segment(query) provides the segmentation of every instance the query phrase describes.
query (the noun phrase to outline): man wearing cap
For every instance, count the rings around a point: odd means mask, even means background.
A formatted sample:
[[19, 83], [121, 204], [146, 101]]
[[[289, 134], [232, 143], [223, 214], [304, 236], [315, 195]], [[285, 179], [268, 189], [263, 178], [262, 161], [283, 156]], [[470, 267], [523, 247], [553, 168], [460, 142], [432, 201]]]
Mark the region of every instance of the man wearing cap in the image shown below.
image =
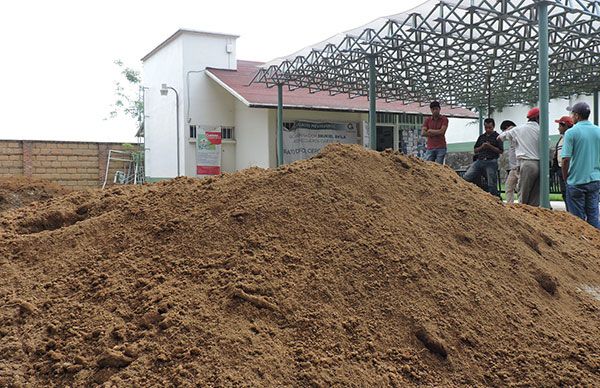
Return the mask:
[[474, 149], [476, 160], [468, 169], [464, 175], [464, 179], [469, 182], [474, 182], [479, 179], [482, 174], [485, 174], [488, 186], [486, 191], [495, 196], [499, 197], [497, 180], [498, 176], [498, 160], [499, 156], [503, 151], [503, 145], [502, 141], [498, 140], [498, 133], [494, 131], [495, 121], [491, 118], [484, 119], [484, 133], [480, 135], [475, 144]]
[[567, 183], [567, 195], [568, 211], [578, 217], [585, 220], [594, 227], [600, 229], [599, 212], [600, 182], [600, 128], [589, 121], [590, 111], [589, 104], [580, 101], [571, 108], [571, 114], [575, 125], [565, 133], [563, 146], [561, 154], [563, 160], [562, 169], [563, 177]]
[[425, 119], [422, 129], [422, 136], [427, 137], [427, 141], [425, 159], [429, 161], [434, 161], [443, 165], [447, 150], [447, 147], [445, 137], [445, 133], [448, 127], [448, 119], [440, 114], [441, 109], [439, 101], [433, 101], [430, 105], [432, 116]]
[[513, 128], [502, 133], [498, 137], [502, 142], [506, 139], [515, 143], [515, 153], [518, 161], [520, 174], [519, 182], [520, 190], [520, 203], [538, 207], [540, 203], [539, 160], [539, 119], [540, 111], [537, 107], [530, 110], [527, 114], [528, 123]]
[[566, 199], [566, 188], [565, 181], [562, 175], [562, 160], [561, 151], [563, 146], [564, 136], [565, 132], [574, 125], [573, 119], [569, 116], [564, 116], [554, 122], [559, 124], [558, 128], [560, 135], [560, 137], [556, 145], [552, 164], [552, 168], [554, 172], [558, 172], [558, 176], [559, 180], [560, 188], [563, 200], [568, 212], [568, 205]]

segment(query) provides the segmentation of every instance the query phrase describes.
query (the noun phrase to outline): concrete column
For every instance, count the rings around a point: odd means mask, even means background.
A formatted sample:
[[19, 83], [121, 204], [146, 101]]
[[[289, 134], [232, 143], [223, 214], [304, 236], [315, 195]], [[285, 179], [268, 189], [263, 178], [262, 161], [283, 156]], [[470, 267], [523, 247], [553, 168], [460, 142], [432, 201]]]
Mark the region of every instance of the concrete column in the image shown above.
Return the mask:
[[22, 141], [23, 162], [22, 160], [23, 166], [23, 175], [29, 177], [33, 176], [33, 170], [32, 147], [33, 143], [30, 141]]
[[277, 166], [283, 165], [283, 86], [280, 82], [277, 86], [278, 95], [277, 112]]
[[370, 148], [376, 151], [377, 145], [376, 116], [376, 62], [376, 58], [373, 54], [368, 57], [369, 67], [369, 91], [368, 95], [369, 99], [369, 120], [370, 142]]

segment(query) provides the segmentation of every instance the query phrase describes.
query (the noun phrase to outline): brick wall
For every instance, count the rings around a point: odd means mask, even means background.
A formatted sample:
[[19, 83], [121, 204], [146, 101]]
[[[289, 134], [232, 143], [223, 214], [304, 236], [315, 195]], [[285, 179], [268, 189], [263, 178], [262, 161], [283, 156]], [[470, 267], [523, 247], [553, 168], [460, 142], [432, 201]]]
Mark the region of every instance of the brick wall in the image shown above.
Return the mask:
[[[100, 187], [104, 179], [108, 154], [109, 150], [124, 150], [123, 144], [117, 143], [60, 142], [50, 141], [16, 141], [0, 140], [0, 176], [25, 175], [45, 179], [66, 186], [79, 189], [79, 188]], [[108, 183], [112, 183], [115, 171], [125, 169], [125, 162], [111, 162]]]

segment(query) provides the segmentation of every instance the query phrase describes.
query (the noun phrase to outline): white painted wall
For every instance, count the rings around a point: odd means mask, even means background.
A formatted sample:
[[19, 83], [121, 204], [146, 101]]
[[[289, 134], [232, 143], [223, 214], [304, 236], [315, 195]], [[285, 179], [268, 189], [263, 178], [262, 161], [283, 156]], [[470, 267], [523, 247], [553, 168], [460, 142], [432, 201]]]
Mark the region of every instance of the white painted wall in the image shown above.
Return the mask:
[[223, 125], [233, 126], [234, 98], [207, 77], [203, 71], [208, 67], [236, 70], [236, 37], [231, 35], [184, 31], [173, 40], [157, 51], [143, 63], [143, 78], [146, 89], [146, 148], [146, 175], [151, 178], [162, 178], [177, 176], [175, 96], [171, 90], [166, 98], [160, 95], [161, 84], [166, 83], [177, 90], [179, 95], [180, 138], [179, 136], [181, 175], [196, 176], [195, 145], [189, 141], [189, 124], [215, 127]]
[[[189, 117], [186, 111], [186, 139], [189, 139], [189, 125], [195, 125], [204, 127], [215, 128], [222, 126], [235, 126], [235, 106], [236, 98], [207, 76], [204, 71], [200, 73], [190, 74], [190, 97], [189, 101], [190, 111]], [[186, 140], [185, 161], [185, 174], [188, 176], [196, 176], [196, 168], [195, 144]], [[229, 144], [222, 147], [223, 155], [223, 159], [231, 162], [231, 158], [235, 158], [235, 142]], [[223, 165], [223, 170], [229, 172], [230, 166]]]
[[[173, 87], [180, 92], [182, 88], [182, 62], [183, 42], [179, 37], [147, 59], [143, 64], [143, 80], [145, 91], [145, 165], [145, 173], [148, 178], [162, 178], [173, 177], [177, 176], [176, 141], [176, 96], [171, 90], [167, 96], [160, 95], [161, 84], [165, 83]], [[183, 107], [180, 94], [180, 107], [179, 114], [182, 118]]]
[[235, 160], [236, 170], [240, 170], [246, 168], [254, 166], [265, 168], [271, 167], [270, 160], [270, 152], [275, 152], [270, 150], [272, 142], [269, 138], [269, 109], [250, 108], [245, 105], [241, 101], [237, 100], [235, 104], [235, 127], [236, 147]]
[[449, 118], [448, 128], [446, 133], [446, 137], [447, 143], [455, 143], [468, 142], [475, 141], [479, 135], [479, 123], [478, 119]]
[[[463, 119], [449, 118], [449, 126], [446, 137], [448, 143], [475, 142], [479, 134], [479, 128], [478, 119]], [[549, 116], [550, 122], [549, 131], [549, 135], [553, 135], [558, 134], [558, 125], [553, 121], [563, 116], [571, 114], [565, 109], [569, 106], [581, 101], [587, 102], [591, 106], [593, 106], [593, 97], [588, 95], [582, 95], [568, 99], [554, 99], [550, 101], [549, 108]], [[492, 115], [496, 123], [496, 129], [499, 133], [501, 121], [510, 120], [514, 122], [518, 125], [527, 122], [526, 113], [534, 106], [524, 105], [517, 105], [515, 106], [506, 107], [501, 110], [494, 112]]]
[[[206, 75], [205, 71], [206, 67], [235, 70], [237, 66], [236, 53], [236, 37], [224, 35], [188, 33], [183, 35], [183, 70], [185, 118], [186, 133], [185, 138], [189, 139], [189, 125], [193, 124], [205, 127], [234, 126], [234, 102], [235, 98]], [[190, 176], [196, 176], [196, 167], [195, 144], [186, 140], [184, 155], [185, 175]], [[223, 167], [224, 172], [229, 170], [235, 145], [230, 143], [222, 146], [223, 158], [229, 165]]]
[[[566, 108], [573, 105], [578, 102], [587, 102], [592, 108], [593, 104], [593, 96], [582, 95], [568, 99], [554, 99], [550, 101], [549, 108], [549, 118], [550, 122], [549, 129], [549, 135], [553, 135], [558, 134], [558, 125], [554, 121], [565, 115], [570, 115], [570, 112]], [[501, 122], [505, 120], [510, 120], [514, 122], [518, 125], [525, 123], [527, 120], [526, 116], [528, 111], [533, 106], [519, 105], [517, 106], [507, 107], [500, 111], [494, 112], [493, 117], [495, 119], [498, 129]]]
[[221, 163], [222, 165], [222, 172], [226, 172], [230, 173], [236, 171], [236, 140], [223, 140], [222, 147], [222, 159]]

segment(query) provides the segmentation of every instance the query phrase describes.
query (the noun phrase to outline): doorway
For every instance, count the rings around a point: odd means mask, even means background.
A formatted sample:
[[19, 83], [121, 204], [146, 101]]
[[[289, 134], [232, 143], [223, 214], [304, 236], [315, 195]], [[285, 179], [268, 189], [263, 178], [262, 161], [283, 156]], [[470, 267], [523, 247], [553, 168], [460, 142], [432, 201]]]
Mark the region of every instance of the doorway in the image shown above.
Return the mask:
[[393, 134], [394, 130], [394, 126], [385, 126], [378, 125], [376, 128], [376, 151], [382, 151], [389, 148], [394, 149], [394, 136]]

